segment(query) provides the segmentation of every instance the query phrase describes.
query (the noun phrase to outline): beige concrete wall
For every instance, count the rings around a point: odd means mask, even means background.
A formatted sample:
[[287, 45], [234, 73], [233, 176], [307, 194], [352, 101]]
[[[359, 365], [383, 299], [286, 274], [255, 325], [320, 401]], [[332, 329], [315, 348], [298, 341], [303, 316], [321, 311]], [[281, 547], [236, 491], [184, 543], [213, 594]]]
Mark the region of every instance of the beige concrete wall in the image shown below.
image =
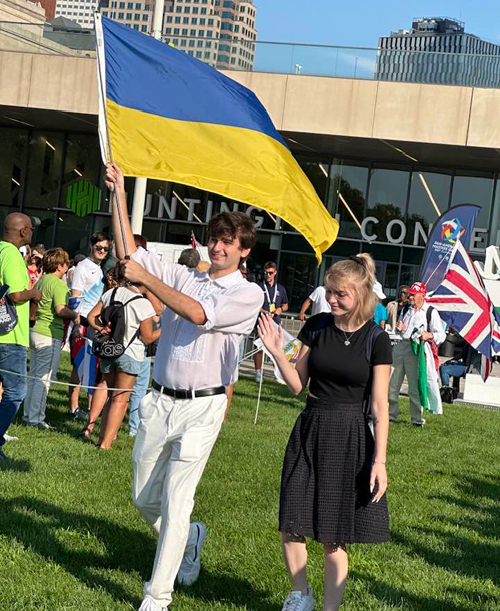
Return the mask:
[[97, 114], [98, 108], [96, 69], [96, 63], [94, 59], [10, 52], [0, 52], [0, 104], [3, 105], [54, 110], [83, 114]]
[[[349, 136], [393, 140], [495, 148], [500, 148], [500, 124], [496, 119], [500, 110], [500, 90], [433, 85], [382, 82], [376, 81], [246, 72], [225, 72], [232, 78], [252, 89], [266, 107], [279, 130], [341, 136]], [[0, 105], [62, 110], [74, 113], [97, 114], [96, 64], [95, 59], [0, 51]]]
[[41, 6], [27, 0], [3, 0], [0, 4], [0, 22], [33, 23], [43, 24], [45, 21], [45, 11]]

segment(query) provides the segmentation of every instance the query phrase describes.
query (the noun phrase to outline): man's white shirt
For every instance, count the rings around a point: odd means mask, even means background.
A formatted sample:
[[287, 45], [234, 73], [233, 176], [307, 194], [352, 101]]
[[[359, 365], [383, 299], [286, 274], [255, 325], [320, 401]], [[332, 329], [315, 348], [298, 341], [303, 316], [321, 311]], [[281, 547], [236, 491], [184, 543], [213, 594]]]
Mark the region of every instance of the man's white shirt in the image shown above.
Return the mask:
[[239, 346], [242, 337], [249, 334], [253, 329], [264, 298], [262, 290], [258, 285], [249, 282], [237, 271], [213, 281], [207, 272], [203, 273], [177, 264], [160, 261], [154, 254], [139, 248], [131, 257], [167, 285], [195, 299], [203, 308], [207, 322], [199, 326], [186, 320], [166, 307], [162, 316], [162, 329], [153, 371], [153, 379], [160, 385], [174, 389], [197, 390], [229, 385], [237, 381]]
[[310, 301], [311, 299], [312, 305], [312, 316], [320, 313], [331, 313], [331, 308], [330, 304], [326, 301], [326, 290], [324, 286], [318, 286], [309, 296]]
[[440, 317], [438, 312], [434, 307], [431, 316], [429, 328], [427, 329], [427, 311], [431, 306], [425, 303], [420, 310], [415, 310], [411, 305], [401, 319], [405, 325], [404, 330], [400, 333], [401, 339], [410, 339], [416, 327], [418, 329], [422, 328], [432, 333], [434, 341], [437, 345], [443, 343], [446, 338], [445, 324]]
[[100, 299], [104, 289], [104, 285], [102, 281], [103, 273], [101, 266], [88, 257], [78, 264], [74, 271], [71, 287], [72, 290], [77, 290], [82, 293], [81, 300], [81, 304], [79, 310], [83, 316], [87, 316]]

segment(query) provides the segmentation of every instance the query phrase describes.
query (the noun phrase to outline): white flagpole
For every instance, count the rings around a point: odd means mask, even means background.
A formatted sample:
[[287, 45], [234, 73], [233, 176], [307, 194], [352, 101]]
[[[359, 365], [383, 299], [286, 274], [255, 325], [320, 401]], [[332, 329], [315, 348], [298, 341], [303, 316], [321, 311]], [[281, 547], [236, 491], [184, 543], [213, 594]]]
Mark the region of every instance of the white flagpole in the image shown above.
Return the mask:
[[263, 351], [263, 355], [262, 364], [260, 371], [260, 379], [259, 386], [258, 399], [257, 403], [255, 416], [254, 421], [254, 425], [256, 425], [258, 419], [259, 409], [261, 397], [263, 381], [263, 376], [264, 366], [266, 355], [265, 351]]
[[[107, 151], [101, 146], [101, 150], [103, 157], [107, 156], [112, 163], [113, 161], [108, 120], [106, 110], [106, 103], [105, 68], [105, 61], [104, 38], [102, 26], [101, 15], [94, 10], [94, 22], [96, 35], [97, 53], [97, 68], [100, 103], [100, 109], [103, 108], [102, 117], [104, 121], [105, 129], [105, 147]], [[126, 260], [130, 258], [126, 241], [124, 225], [121, 207], [119, 204], [114, 188], [111, 192], [112, 205], [116, 206], [117, 210], [124, 251]], [[104, 138], [100, 137], [101, 144]]]

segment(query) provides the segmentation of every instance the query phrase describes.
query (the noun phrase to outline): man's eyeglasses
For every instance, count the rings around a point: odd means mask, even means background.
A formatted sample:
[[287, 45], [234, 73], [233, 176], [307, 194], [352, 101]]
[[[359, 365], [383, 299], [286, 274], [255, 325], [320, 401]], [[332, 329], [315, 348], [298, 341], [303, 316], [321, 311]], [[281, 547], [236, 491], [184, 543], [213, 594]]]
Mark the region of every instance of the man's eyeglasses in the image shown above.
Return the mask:
[[101, 246], [94, 246], [94, 248], [98, 251], [110, 252], [110, 248], [109, 247]]
[[277, 272], [274, 270], [272, 271], [264, 271], [264, 274], [267, 276], [271, 276], [275, 274]]

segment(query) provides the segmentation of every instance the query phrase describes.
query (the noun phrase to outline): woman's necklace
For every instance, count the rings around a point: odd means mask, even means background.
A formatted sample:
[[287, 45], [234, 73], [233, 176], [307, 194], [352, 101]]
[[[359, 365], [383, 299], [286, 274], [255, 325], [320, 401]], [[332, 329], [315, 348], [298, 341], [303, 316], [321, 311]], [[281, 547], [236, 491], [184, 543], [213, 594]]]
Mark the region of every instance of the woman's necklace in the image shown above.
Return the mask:
[[351, 341], [350, 341], [353, 336], [359, 329], [355, 329], [357, 330], [351, 332], [349, 336], [347, 334], [344, 329], [343, 329], [337, 325], [337, 326], [342, 332], [345, 338], [344, 344], [346, 345], [344, 346], [349, 346], [351, 343]]
[[356, 331], [353, 331], [348, 337], [346, 333], [343, 329], [341, 329], [345, 337], [345, 341], [344, 342], [345, 346], [349, 346], [351, 342], [350, 340]]

